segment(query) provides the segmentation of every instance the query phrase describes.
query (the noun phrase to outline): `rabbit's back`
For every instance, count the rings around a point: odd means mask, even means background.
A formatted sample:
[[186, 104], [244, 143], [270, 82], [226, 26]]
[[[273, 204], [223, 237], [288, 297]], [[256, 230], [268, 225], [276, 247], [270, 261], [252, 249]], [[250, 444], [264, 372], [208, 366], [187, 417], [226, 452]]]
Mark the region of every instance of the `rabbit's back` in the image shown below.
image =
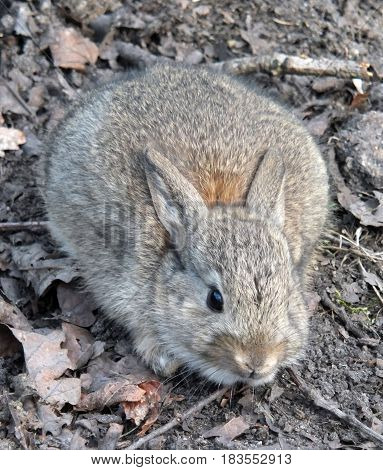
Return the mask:
[[[141, 159], [148, 146], [159, 150], [191, 181], [210, 207], [219, 204], [241, 204], [245, 199], [251, 181], [263, 156], [271, 150], [276, 158], [283, 158], [286, 171], [286, 216], [285, 229], [296, 263], [301, 259], [303, 264], [311, 252], [326, 215], [327, 195], [327, 178], [324, 162], [314, 142], [305, 129], [286, 111], [239, 80], [202, 69], [161, 65], [148, 70], [130, 80], [118, 82], [87, 94], [58, 129], [48, 151], [47, 176], [48, 210], [58, 238], [64, 242], [73, 238], [71, 225], [76, 225], [78, 245], [89, 243], [89, 224], [98, 240], [102, 238], [102, 228], [105, 223], [105, 203], [120, 205], [126, 213], [139, 215], [141, 211], [151, 214], [156, 225]], [[160, 253], [164, 248], [164, 233], [159, 224], [154, 228], [159, 235], [152, 248]]]

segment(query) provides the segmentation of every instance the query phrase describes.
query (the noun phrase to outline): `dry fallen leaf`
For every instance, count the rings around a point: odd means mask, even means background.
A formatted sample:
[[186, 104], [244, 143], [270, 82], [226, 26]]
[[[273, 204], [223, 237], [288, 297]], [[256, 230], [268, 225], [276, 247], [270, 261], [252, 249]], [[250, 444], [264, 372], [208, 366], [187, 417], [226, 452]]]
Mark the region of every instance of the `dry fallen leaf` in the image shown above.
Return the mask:
[[6, 302], [0, 297], [0, 357], [10, 357], [20, 350], [20, 343], [12, 333], [9, 327], [14, 327], [29, 331], [32, 329], [28, 321], [21, 311], [15, 306]]
[[156, 379], [154, 373], [139, 362], [136, 356], [128, 355], [122, 358], [118, 361], [114, 361], [110, 358], [108, 353], [103, 353], [98, 357], [90, 361], [87, 370], [88, 377], [91, 381], [88, 389], [93, 392], [99, 389], [108, 383], [123, 379], [128, 381], [132, 384], [138, 384]]
[[329, 162], [328, 166], [336, 186], [337, 190], [337, 198], [342, 207], [351, 212], [354, 216], [360, 220], [361, 224], [368, 226], [380, 227], [383, 226], [383, 193], [376, 191], [372, 191], [376, 200], [373, 204], [373, 197], [369, 200], [365, 201], [352, 192], [347, 186], [343, 177], [340, 172], [336, 162], [334, 149], [330, 149], [328, 153], [329, 157]]
[[21, 311], [17, 307], [6, 302], [0, 297], [0, 322], [15, 328], [22, 330], [31, 331], [32, 328], [27, 319]]
[[87, 394], [83, 394], [76, 407], [77, 410], [88, 411], [97, 409], [101, 410], [107, 406], [111, 406], [126, 401], [139, 402], [145, 393], [145, 391], [137, 385], [132, 385], [127, 380], [109, 383], [108, 383], [98, 390]]
[[62, 68], [69, 68], [77, 70], [84, 71], [87, 63], [95, 64], [99, 54], [99, 50], [96, 44], [83, 36], [73, 28], [66, 28], [58, 31], [56, 40], [50, 47], [55, 65]]
[[203, 434], [203, 438], [219, 437], [219, 441], [224, 444], [229, 442], [237, 437], [247, 431], [250, 427], [246, 422], [244, 418], [240, 416], [232, 419], [228, 422], [223, 425], [217, 426]]
[[61, 344], [65, 341], [65, 336], [63, 330], [55, 330], [51, 331], [47, 334], [43, 334], [36, 332], [28, 332], [13, 328], [11, 330], [17, 339], [22, 343], [27, 370], [31, 378], [34, 382], [38, 393], [46, 402], [54, 404], [62, 404], [69, 403], [73, 405], [77, 404], [80, 399], [81, 391], [81, 383], [80, 379], [74, 378], [60, 378], [67, 369], [71, 369], [72, 364], [68, 356], [68, 351], [61, 348]]
[[25, 134], [21, 131], [16, 129], [4, 127], [0, 127], [0, 157], [5, 156], [4, 150], [18, 150], [20, 145], [24, 144], [26, 141]]
[[368, 201], [363, 200], [351, 192], [351, 190], [344, 185], [339, 190], [337, 195], [339, 203], [346, 209], [350, 211], [354, 216], [360, 220], [361, 224], [368, 226], [380, 227], [383, 226], [383, 194], [377, 191], [373, 191], [375, 197], [377, 201], [373, 203], [373, 197]]
[[51, 405], [47, 405], [42, 403], [37, 403], [37, 413], [42, 425], [43, 436], [48, 432], [52, 434], [54, 437], [58, 437], [61, 433], [64, 426], [69, 426], [72, 421], [72, 415], [69, 413], [57, 413]]
[[152, 380], [154, 381], [145, 382], [138, 385], [145, 393], [139, 402], [123, 402], [122, 405], [127, 419], [132, 419], [137, 426], [146, 419], [138, 435], [141, 436], [145, 434], [158, 418], [159, 414], [159, 404], [161, 400], [161, 393], [160, 395], [161, 386], [160, 382]]
[[111, 406], [115, 404], [122, 404], [127, 419], [132, 419], [136, 425], [144, 423], [139, 434], [144, 434], [158, 418], [159, 412], [159, 404], [162, 399], [162, 389], [161, 385], [152, 372], [140, 363], [135, 356], [129, 354], [118, 361], [112, 361], [107, 352], [89, 362], [87, 369], [87, 374], [82, 374], [83, 388], [91, 393], [82, 395], [81, 401], [75, 408], [87, 411], [95, 409], [102, 409], [106, 406]]
[[61, 265], [56, 269], [52, 268], [34, 269], [43, 263], [49, 261], [54, 265], [54, 260], [46, 259], [48, 254], [38, 242], [28, 245], [13, 246], [11, 250], [12, 254], [12, 258], [16, 266], [20, 271], [27, 285], [31, 284], [38, 297], [42, 297], [55, 281], [59, 280], [65, 283], [71, 282], [78, 274], [74, 265], [69, 263], [66, 265]]
[[68, 356], [72, 364], [71, 369], [76, 370], [87, 364], [93, 354], [93, 345], [95, 341], [90, 333], [86, 329], [67, 323], [63, 323], [62, 328], [65, 334], [65, 340], [61, 346], [68, 351]]

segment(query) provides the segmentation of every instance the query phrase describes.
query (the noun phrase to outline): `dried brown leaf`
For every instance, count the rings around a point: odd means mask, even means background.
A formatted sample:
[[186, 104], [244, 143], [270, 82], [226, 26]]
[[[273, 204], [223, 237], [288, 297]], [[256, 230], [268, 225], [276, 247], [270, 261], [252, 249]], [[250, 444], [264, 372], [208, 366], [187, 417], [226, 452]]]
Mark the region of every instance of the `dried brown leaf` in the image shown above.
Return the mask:
[[76, 370], [87, 364], [93, 354], [93, 345], [95, 341], [89, 331], [83, 328], [67, 323], [63, 323], [62, 328], [65, 334], [65, 340], [61, 346], [68, 351], [68, 356], [72, 364], [71, 369]]
[[365, 201], [360, 198], [351, 192], [351, 190], [344, 185], [340, 189], [337, 194], [339, 203], [346, 209], [350, 211], [354, 216], [360, 220], [361, 224], [368, 226], [380, 227], [383, 226], [383, 194], [376, 191], [373, 192], [378, 201], [378, 205], [374, 204], [372, 207], [370, 201]]
[[231, 441], [249, 429], [251, 427], [247, 423], [244, 418], [240, 416], [232, 419], [228, 422], [223, 425], [217, 426], [203, 434], [203, 438], [218, 437], [222, 443], [227, 443]]
[[35, 332], [30, 332], [12, 328], [11, 330], [15, 336], [22, 344], [24, 351], [25, 360], [28, 373], [35, 384], [36, 389], [40, 396], [49, 403], [56, 404], [60, 404], [69, 403], [73, 405], [80, 401], [81, 383], [80, 379], [72, 378], [60, 378], [64, 372], [73, 366], [69, 358], [66, 350], [61, 348], [61, 344], [64, 342], [65, 338], [64, 332], [60, 330], [55, 330], [45, 335]]
[[127, 419], [132, 419], [137, 426], [146, 419], [138, 435], [143, 436], [158, 418], [159, 414], [159, 404], [161, 400], [161, 386], [160, 382], [152, 380], [154, 381], [145, 382], [138, 385], [145, 393], [142, 398], [138, 403], [132, 402], [126, 402], [122, 403], [123, 408]]
[[41, 403], [37, 403], [37, 413], [42, 425], [43, 436], [44, 435], [49, 432], [56, 437], [60, 435], [64, 426], [68, 426], [71, 424], [72, 418], [71, 414], [67, 413], [62, 414], [54, 410], [52, 406]]
[[367, 101], [369, 96], [369, 93], [356, 93], [353, 97], [352, 101], [350, 105], [351, 108], [359, 108], [363, 106]]
[[5, 127], [0, 127], [0, 157], [5, 155], [4, 151], [9, 150], [18, 150], [20, 145], [25, 144], [26, 140], [24, 133], [21, 131], [16, 129]]
[[115, 381], [124, 379], [131, 384], [138, 384], [152, 380], [155, 380], [156, 378], [152, 371], [147, 368], [139, 362], [136, 356], [128, 355], [117, 361], [111, 360], [107, 352], [90, 361], [87, 371], [92, 380], [90, 387], [89, 386], [90, 391], [95, 391], [102, 387], [106, 384]]
[[108, 383], [98, 390], [87, 394], [83, 394], [79, 402], [76, 407], [77, 410], [87, 411], [94, 410], [101, 410], [107, 406], [111, 406], [125, 401], [132, 402], [139, 402], [145, 393], [145, 391], [137, 385], [133, 385], [126, 381], [119, 381], [112, 383]]
[[56, 404], [62, 404], [68, 403], [75, 406], [80, 400], [81, 396], [81, 381], [76, 378], [62, 378], [55, 380], [48, 380], [44, 378], [36, 382], [36, 389], [42, 399], [49, 403]]
[[12, 254], [12, 258], [17, 268], [20, 269], [22, 276], [27, 284], [32, 286], [38, 297], [42, 297], [55, 281], [59, 280], [65, 283], [70, 283], [74, 278], [78, 276], [75, 266], [69, 263], [67, 265], [60, 263], [57, 269], [53, 268], [52, 269], [46, 268], [40, 269], [41, 264], [50, 261], [54, 265], [54, 260], [46, 259], [48, 254], [38, 242], [28, 245], [13, 246], [11, 250]]
[[64, 342], [65, 338], [64, 332], [60, 330], [54, 330], [46, 335], [33, 332], [28, 332], [13, 328], [12, 332], [23, 345], [27, 370], [33, 380], [44, 378], [44, 380], [51, 380], [60, 377], [67, 369], [71, 367], [71, 362], [68, 357], [67, 351], [61, 348], [61, 344]]
[[10, 326], [22, 330], [29, 331], [33, 330], [27, 319], [17, 306], [15, 306], [6, 302], [0, 297], [0, 322]]
[[95, 64], [99, 54], [99, 50], [96, 44], [81, 35], [79, 32], [72, 28], [65, 28], [57, 32], [57, 39], [50, 47], [55, 65], [62, 68], [69, 68], [77, 70], [84, 71], [87, 63]]
[[335, 160], [335, 154], [334, 149], [330, 149], [329, 154], [329, 169], [335, 183], [337, 190], [337, 197], [340, 205], [357, 217], [363, 225], [369, 226], [379, 227], [383, 226], [383, 193], [377, 191], [373, 191], [373, 194], [377, 202], [373, 203], [372, 198], [368, 201], [364, 201], [350, 190], [347, 186]]

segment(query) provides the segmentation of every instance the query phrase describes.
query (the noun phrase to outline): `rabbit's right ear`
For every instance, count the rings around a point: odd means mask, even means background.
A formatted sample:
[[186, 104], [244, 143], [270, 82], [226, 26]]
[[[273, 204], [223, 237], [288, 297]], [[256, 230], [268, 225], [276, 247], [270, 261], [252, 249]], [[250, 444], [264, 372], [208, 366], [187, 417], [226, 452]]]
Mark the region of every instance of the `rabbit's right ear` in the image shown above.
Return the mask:
[[264, 156], [261, 162], [252, 182], [247, 196], [246, 205], [248, 208], [266, 218], [273, 220], [276, 225], [283, 229], [285, 217], [285, 167], [282, 156], [269, 149]]
[[170, 161], [156, 150], [149, 149], [144, 158], [144, 166], [148, 185], [155, 210], [160, 221], [169, 234], [172, 242], [176, 248], [182, 248], [184, 244], [185, 240], [186, 231], [192, 229], [193, 225], [198, 222], [198, 218], [203, 217], [207, 214], [207, 208], [203, 200], [198, 192], [195, 188], [180, 172]]

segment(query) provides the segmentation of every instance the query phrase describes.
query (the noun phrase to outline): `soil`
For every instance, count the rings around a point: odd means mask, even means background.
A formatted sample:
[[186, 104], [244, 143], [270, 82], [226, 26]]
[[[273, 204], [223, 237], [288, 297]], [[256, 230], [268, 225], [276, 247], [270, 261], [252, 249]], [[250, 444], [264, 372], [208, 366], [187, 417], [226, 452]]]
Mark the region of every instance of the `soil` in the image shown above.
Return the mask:
[[[287, 54], [371, 62], [378, 71], [383, 69], [383, 9], [381, 0], [345, 0], [230, 1], [102, 1], [96, 9], [91, 1], [5, 1], [0, 3], [1, 60], [0, 101], [0, 126], [22, 130], [27, 143], [0, 156], [0, 223], [45, 220], [44, 206], [38, 191], [40, 154], [48, 131], [58, 122], [78, 93], [133, 69], [134, 65], [119, 57], [115, 45], [118, 40], [133, 44], [156, 55], [193, 64], [215, 62], [248, 55], [282, 52]], [[362, 225], [357, 216], [338, 204], [339, 187], [333, 184], [333, 216], [320, 244], [311, 297], [315, 312], [311, 317], [310, 340], [298, 370], [306, 384], [317, 389], [321, 395], [377, 432], [383, 434], [383, 261], [383, 237], [380, 224]], [[222, 400], [213, 402], [192, 418], [160, 437], [149, 442], [149, 448], [176, 449], [251, 449], [264, 448], [365, 449], [378, 447], [376, 443], [323, 409], [318, 408], [297, 388], [287, 371], [283, 371], [272, 385], [254, 390], [236, 387]], [[365, 84], [362, 94], [353, 81], [334, 77], [280, 76], [257, 74], [248, 77], [302, 118], [320, 145], [334, 180], [333, 166], [335, 162], [347, 186], [361, 197], [383, 188], [370, 186], [383, 177], [381, 173], [369, 179], [352, 178], [353, 165], [345, 165], [358, 135], [366, 158], [374, 126], [363, 128], [360, 124], [368, 113], [383, 110], [382, 83]], [[119, 405], [91, 413], [78, 411], [70, 404], [53, 408], [56, 418], [62, 420], [55, 431], [46, 426], [41, 411], [43, 402], [28, 381], [23, 351], [16, 346], [10, 355], [10, 348], [0, 358], [0, 448], [105, 448], [105, 432], [113, 422], [121, 425], [120, 434], [113, 447], [125, 447], [137, 439], [138, 427], [126, 418]], [[2, 297], [20, 309], [34, 328], [42, 329], [56, 327], [64, 317], [56, 290], [66, 282], [73, 286], [75, 277], [67, 272], [46, 277], [33, 271], [22, 271], [15, 266], [22, 255], [27, 262], [62, 259], [58, 247], [44, 230], [3, 231], [0, 227], [0, 290]], [[167, 384], [170, 403], [163, 402], [153, 429], [185, 411], [216, 388], [196, 377], [184, 374]], [[76, 67], [64, 67], [51, 47], [62, 28], [72, 28], [99, 47], [98, 57]], [[95, 340], [105, 342], [104, 349], [116, 353], [116, 337], [121, 338], [121, 332], [95, 311], [96, 318], [87, 327]], [[240, 416], [246, 424], [246, 429], [233, 439], [225, 437], [205, 437], [208, 431]], [[361, 334], [356, 334], [334, 312], [318, 300], [326, 292]], [[341, 146], [345, 135], [353, 135], [353, 146]], [[339, 233], [351, 241], [339, 246]], [[35, 253], [42, 248], [45, 257]]]

